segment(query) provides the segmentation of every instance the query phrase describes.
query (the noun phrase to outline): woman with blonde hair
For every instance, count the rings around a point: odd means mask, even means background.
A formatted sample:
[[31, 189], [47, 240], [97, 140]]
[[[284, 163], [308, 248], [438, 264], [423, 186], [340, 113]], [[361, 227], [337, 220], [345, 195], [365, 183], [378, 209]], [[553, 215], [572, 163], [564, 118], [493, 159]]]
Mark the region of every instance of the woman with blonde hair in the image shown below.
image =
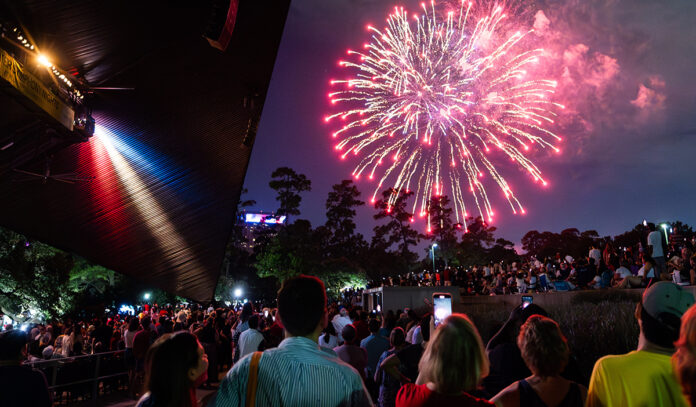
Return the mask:
[[557, 323], [551, 319], [540, 315], [531, 315], [521, 327], [517, 341], [522, 357], [532, 374], [531, 376], [513, 383], [504, 389], [491, 400], [499, 407], [583, 407], [586, 398], [587, 389], [576, 383], [559, 376], [568, 362], [570, 354], [566, 339], [561, 332]]
[[677, 377], [681, 385], [683, 393], [692, 407], [696, 407], [696, 305], [693, 305], [683, 314], [680, 331], [680, 339], [675, 343], [676, 351], [672, 357], [672, 363]]
[[[488, 374], [488, 363], [480, 336], [476, 328], [469, 318], [463, 314], [452, 314], [434, 331], [419, 362], [419, 374], [415, 384], [407, 383], [398, 392], [396, 402], [396, 407], [416, 407], [435, 406], [439, 407], [451, 405], [476, 407], [493, 406], [490, 402], [476, 398], [467, 393], [476, 389], [482, 378]], [[430, 329], [435, 330], [431, 318]]]

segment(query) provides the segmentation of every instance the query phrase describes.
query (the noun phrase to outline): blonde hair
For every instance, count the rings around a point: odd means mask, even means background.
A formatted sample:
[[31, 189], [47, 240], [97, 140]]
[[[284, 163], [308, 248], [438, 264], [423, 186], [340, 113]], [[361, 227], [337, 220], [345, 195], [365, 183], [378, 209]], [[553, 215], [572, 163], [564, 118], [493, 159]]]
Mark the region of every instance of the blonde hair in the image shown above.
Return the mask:
[[521, 327], [517, 342], [522, 357], [529, 369], [536, 375], [544, 377], [551, 377], [559, 375], [563, 370], [568, 362], [569, 354], [569, 349], [566, 338], [563, 335], [557, 323], [552, 319], [539, 315], [532, 315], [528, 319]]
[[692, 406], [696, 407], [696, 305], [692, 305], [684, 314], [683, 313], [679, 340], [675, 343], [676, 347], [676, 351], [672, 357], [672, 363], [677, 377], [681, 384], [683, 393], [687, 396]]
[[463, 314], [452, 314], [440, 325], [429, 342], [419, 363], [420, 376], [425, 380], [434, 383], [438, 392], [448, 394], [472, 390], [477, 387], [481, 379], [487, 375], [489, 370], [489, 365], [480, 336], [476, 328], [469, 318]]

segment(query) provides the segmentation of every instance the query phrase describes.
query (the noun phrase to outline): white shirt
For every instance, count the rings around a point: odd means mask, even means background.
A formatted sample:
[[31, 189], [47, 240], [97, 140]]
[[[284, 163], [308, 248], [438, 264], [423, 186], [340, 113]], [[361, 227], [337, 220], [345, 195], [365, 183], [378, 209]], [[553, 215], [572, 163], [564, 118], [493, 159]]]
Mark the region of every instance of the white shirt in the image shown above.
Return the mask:
[[618, 273], [622, 279], [632, 275], [631, 271], [625, 267], [622, 266], [617, 269], [616, 269], [615, 273]]
[[322, 334], [319, 338], [319, 345], [324, 348], [332, 349], [338, 346], [338, 337], [334, 335], [329, 335], [328, 337], [328, 344], [326, 341], [326, 335], [328, 335], [329, 334]]
[[595, 260], [594, 264], [595, 266], [599, 266], [602, 255], [601, 256], [601, 251], [598, 249], [594, 248], [589, 251], [589, 257]]
[[352, 323], [351, 319], [347, 316], [341, 316], [339, 312], [332, 320], [332, 323], [337, 333], [338, 338], [339, 342], [343, 342], [342, 331], [345, 326]]
[[258, 350], [259, 344], [263, 341], [264, 337], [258, 330], [250, 328], [241, 333], [239, 340], [240, 359], [246, 355], [254, 352]]
[[647, 277], [645, 275], [645, 265], [643, 265], [639, 270], [637, 273], [638, 276], [641, 276], [645, 278], [654, 278], [655, 277], [654, 268], [653, 266], [648, 273]]
[[124, 334], [124, 338], [125, 346], [126, 349], [132, 349], [133, 347], [133, 341], [137, 331], [132, 331], [126, 330]]
[[662, 234], [658, 231], [653, 231], [649, 233], [647, 240], [648, 245], [652, 247], [652, 257], [663, 257], [664, 255], [662, 247]]

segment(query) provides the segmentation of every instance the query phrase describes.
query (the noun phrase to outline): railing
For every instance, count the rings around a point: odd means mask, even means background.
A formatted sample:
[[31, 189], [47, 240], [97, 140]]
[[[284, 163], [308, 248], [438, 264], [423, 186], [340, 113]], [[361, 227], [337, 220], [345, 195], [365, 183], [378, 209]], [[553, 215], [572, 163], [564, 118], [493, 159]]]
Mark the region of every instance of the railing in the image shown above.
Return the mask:
[[61, 399], [64, 392], [74, 395], [83, 396], [90, 394], [92, 403], [96, 406], [101, 383], [106, 383], [112, 380], [117, 383], [116, 379], [122, 376], [127, 376], [128, 372], [125, 359], [125, 352], [121, 351], [107, 352], [88, 355], [37, 361], [25, 363], [33, 369], [41, 371], [45, 374], [49, 385], [49, 389], [54, 395], [54, 403], [57, 398]]

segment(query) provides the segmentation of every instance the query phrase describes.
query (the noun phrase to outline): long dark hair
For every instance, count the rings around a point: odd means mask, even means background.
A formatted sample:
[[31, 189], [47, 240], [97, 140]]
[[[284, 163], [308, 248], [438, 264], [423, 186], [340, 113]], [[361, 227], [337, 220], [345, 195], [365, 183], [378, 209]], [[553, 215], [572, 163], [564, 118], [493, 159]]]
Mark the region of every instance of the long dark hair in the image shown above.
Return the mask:
[[149, 349], [146, 356], [146, 368], [145, 389], [150, 392], [154, 407], [191, 407], [190, 390], [194, 384], [188, 377], [188, 370], [196, 367], [199, 362], [198, 350], [199, 344], [196, 336], [186, 331], [179, 331], [172, 334], [166, 334], [159, 338]]

